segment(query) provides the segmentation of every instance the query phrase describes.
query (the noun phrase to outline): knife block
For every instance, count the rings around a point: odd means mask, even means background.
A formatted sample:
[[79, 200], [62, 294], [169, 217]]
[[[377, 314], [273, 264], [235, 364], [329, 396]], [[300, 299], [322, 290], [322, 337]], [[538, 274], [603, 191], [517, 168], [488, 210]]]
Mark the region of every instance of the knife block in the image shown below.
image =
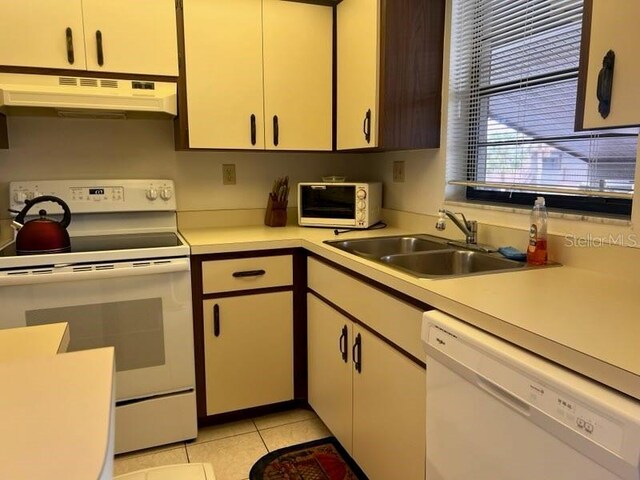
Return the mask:
[[279, 227], [286, 226], [287, 220], [287, 201], [279, 201], [273, 200], [273, 197], [269, 196], [267, 207], [265, 214], [265, 219], [264, 221], [265, 225], [273, 227]]

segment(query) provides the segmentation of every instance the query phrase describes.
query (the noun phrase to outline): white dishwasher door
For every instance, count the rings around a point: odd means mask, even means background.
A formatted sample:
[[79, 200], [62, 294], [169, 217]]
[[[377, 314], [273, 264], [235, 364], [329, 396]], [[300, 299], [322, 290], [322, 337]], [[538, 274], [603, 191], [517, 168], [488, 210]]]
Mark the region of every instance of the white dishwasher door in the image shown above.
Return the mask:
[[422, 337], [427, 355], [427, 451], [426, 480], [636, 480], [640, 479], [640, 403], [507, 343], [440, 312], [432, 311], [424, 314]]

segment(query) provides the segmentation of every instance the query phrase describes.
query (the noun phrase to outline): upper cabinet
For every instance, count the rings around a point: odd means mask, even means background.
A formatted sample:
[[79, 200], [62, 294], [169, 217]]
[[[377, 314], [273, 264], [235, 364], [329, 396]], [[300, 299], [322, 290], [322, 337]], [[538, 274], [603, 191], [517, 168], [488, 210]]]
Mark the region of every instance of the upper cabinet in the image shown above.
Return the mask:
[[640, 16], [640, 2], [627, 1], [615, 2], [604, 0], [586, 0], [584, 7], [580, 72], [576, 113], [576, 130], [620, 127], [640, 124], [640, 85], [637, 80], [640, 75], [640, 62], [637, 55], [636, 49], [640, 42], [640, 32], [635, 24]]
[[178, 76], [178, 66], [176, 18], [175, 0], [82, 0], [84, 24], [87, 70], [123, 73], [135, 73], [168, 76]]
[[383, 150], [395, 150], [439, 147], [445, 3], [445, 0], [410, 0], [399, 2], [380, 0], [342, 0], [337, 7], [337, 150], [372, 148]]
[[186, 135], [189, 148], [296, 150], [332, 150], [332, 38], [333, 16], [330, 7], [278, 0], [183, 0], [187, 113]]
[[170, 76], [178, 76], [177, 40], [175, 0], [26, 0], [18, 2], [10, 0], [0, 0], [4, 22], [0, 34], [0, 65], [7, 66], [81, 70]]

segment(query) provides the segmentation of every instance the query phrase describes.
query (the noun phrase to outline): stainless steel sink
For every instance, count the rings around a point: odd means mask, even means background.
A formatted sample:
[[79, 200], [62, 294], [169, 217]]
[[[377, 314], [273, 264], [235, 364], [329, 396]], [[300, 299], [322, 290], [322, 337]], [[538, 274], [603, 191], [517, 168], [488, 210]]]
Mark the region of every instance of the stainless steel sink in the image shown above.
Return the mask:
[[441, 276], [454, 276], [491, 272], [497, 272], [523, 268], [527, 266], [522, 262], [517, 262], [496, 256], [474, 251], [449, 250], [436, 252], [390, 255], [379, 258], [382, 262], [415, 275], [424, 277]]
[[381, 237], [325, 242], [331, 245], [342, 250], [364, 257], [378, 259], [385, 256], [397, 254], [403, 254], [439, 250], [445, 250], [450, 248], [445, 241], [435, 241], [427, 238], [415, 236], [391, 236], [389, 237]]
[[526, 263], [506, 259], [498, 254], [466, 249], [450, 245], [447, 239], [424, 234], [418, 235], [390, 236], [324, 242], [339, 249], [402, 271], [418, 277], [429, 278], [440, 278], [503, 272], [527, 268]]

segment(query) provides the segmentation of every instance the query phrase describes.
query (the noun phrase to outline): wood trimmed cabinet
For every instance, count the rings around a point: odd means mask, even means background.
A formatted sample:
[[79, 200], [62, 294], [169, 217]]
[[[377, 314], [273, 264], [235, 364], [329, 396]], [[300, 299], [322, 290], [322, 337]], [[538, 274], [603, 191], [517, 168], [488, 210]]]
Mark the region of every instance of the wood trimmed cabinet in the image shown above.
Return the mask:
[[[637, 46], [640, 42], [640, 33], [636, 24], [640, 14], [640, 2], [612, 2], [605, 0], [585, 0], [584, 7], [576, 115], [576, 130], [623, 127], [640, 125], [640, 87], [638, 80], [640, 73], [640, 61], [638, 61]], [[604, 119], [599, 112], [598, 80], [603, 64], [603, 60], [608, 51], [613, 51], [615, 55], [610, 103], [610, 111]]]
[[319, 416], [367, 475], [373, 479], [400, 478], [408, 480], [423, 480], [425, 473], [425, 429], [426, 381], [420, 332], [423, 308], [417, 308], [360, 281], [316, 259], [309, 259], [308, 272], [308, 287], [310, 291], [307, 296], [309, 403]]
[[177, 34], [175, 0], [73, 0], [31, 0], [24, 2], [1, 0], [3, 27], [0, 31], [0, 66], [47, 68], [98, 72], [125, 73], [160, 76], [178, 76]]
[[196, 359], [196, 388], [199, 423], [203, 424], [245, 417], [249, 413], [259, 413], [298, 403], [306, 398], [306, 347], [300, 352], [301, 338], [306, 338], [306, 327], [300, 326], [304, 321], [304, 310], [300, 310], [298, 286], [304, 277], [304, 255], [297, 249], [279, 249], [264, 251], [211, 254], [192, 257], [192, 283], [194, 314], [194, 348]]
[[414, 0], [399, 2], [391, 0], [342, 0], [337, 6], [337, 74], [337, 150], [367, 149], [396, 150], [440, 147], [442, 73], [445, 9], [445, 0]]
[[333, 17], [331, 7], [278, 0], [183, 0], [183, 21], [184, 25], [187, 129], [180, 134], [188, 137], [188, 148], [199, 148], [267, 150], [332, 150], [332, 89]]

